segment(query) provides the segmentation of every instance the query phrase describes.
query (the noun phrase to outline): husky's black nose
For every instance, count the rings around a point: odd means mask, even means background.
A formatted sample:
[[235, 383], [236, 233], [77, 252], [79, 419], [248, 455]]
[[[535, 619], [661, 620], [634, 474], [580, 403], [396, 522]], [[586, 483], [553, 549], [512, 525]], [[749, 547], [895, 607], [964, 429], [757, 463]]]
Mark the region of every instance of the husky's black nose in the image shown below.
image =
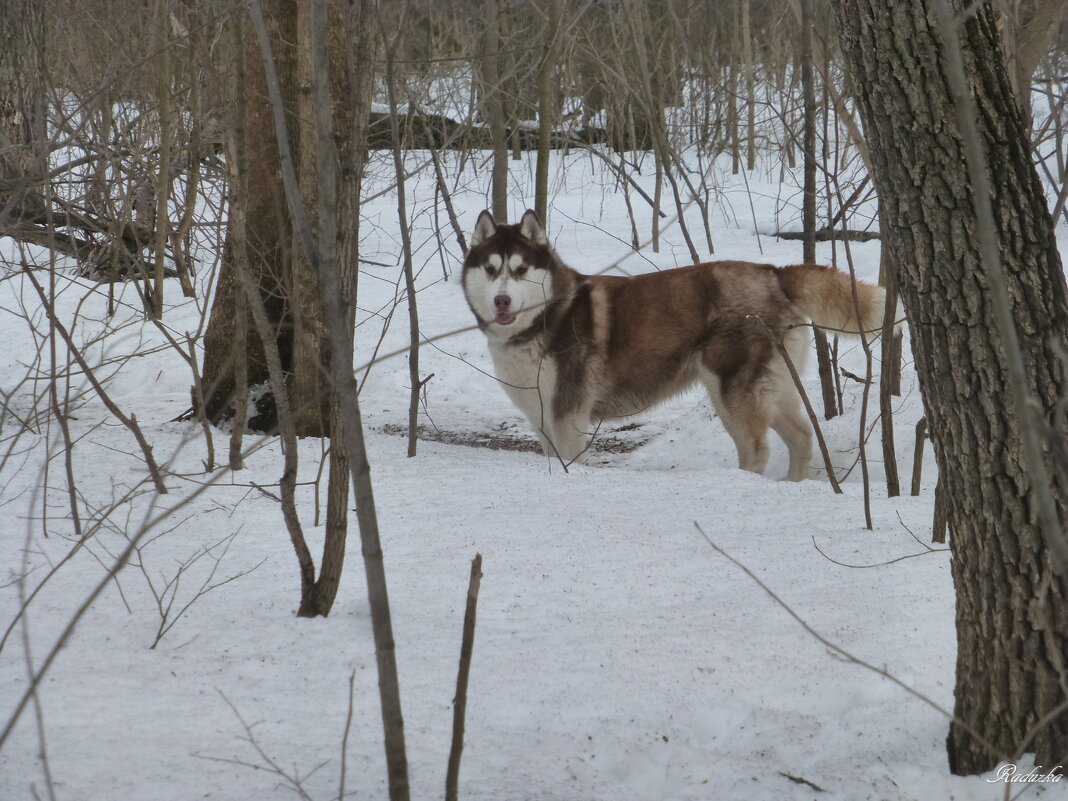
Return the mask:
[[500, 294], [495, 296], [494, 301], [496, 312], [506, 312], [509, 310], [511, 303], [511, 297], [505, 294]]

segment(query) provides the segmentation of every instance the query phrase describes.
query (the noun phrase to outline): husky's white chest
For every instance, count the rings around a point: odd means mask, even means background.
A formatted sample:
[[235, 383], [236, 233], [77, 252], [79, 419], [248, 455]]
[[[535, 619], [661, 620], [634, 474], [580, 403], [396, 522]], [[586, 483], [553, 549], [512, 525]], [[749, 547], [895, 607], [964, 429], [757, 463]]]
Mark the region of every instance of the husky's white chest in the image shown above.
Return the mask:
[[512, 400], [525, 414], [538, 431], [542, 430], [551, 418], [551, 406], [557, 379], [557, 370], [553, 359], [545, 354], [542, 346], [536, 342], [517, 344], [507, 344], [490, 340], [489, 346], [496, 377]]

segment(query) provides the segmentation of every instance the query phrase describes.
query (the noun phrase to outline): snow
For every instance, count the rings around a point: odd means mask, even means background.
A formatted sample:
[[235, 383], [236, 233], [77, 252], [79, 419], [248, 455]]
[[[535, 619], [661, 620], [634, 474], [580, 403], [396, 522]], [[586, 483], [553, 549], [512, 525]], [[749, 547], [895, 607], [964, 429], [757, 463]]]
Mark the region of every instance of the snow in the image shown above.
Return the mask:
[[[928, 447], [921, 495], [886, 498], [874, 393], [868, 421], [874, 531], [864, 530], [860, 468], [852, 469], [837, 497], [815, 467], [810, 481], [786, 484], [785, 448], [775, 439], [767, 478], [737, 471], [733, 446], [700, 393], [688, 394], [637, 418], [640, 429], [617, 435], [650, 440], [629, 454], [603, 453], [567, 472], [538, 455], [421, 441], [417, 458], [405, 458], [405, 440], [384, 430], [407, 421], [408, 363], [397, 355], [372, 366], [361, 395], [388, 576], [414, 799], [441, 797], [452, 723], [452, 706], [470, 559], [484, 557], [460, 788], [462, 798], [612, 801], [687, 799], [895, 800], [1002, 799], [1004, 782], [948, 776], [944, 740], [953, 703], [954, 604], [948, 551], [929, 547], [935, 467]], [[46, 321], [26, 277], [12, 269], [0, 283], [0, 386], [5, 394], [0, 531], [9, 560], [0, 578], [0, 624], [11, 631], [0, 652], [0, 726], [27, 691], [29, 666], [39, 667], [98, 583], [104, 587], [74, 628], [0, 753], [0, 799], [46, 798], [46, 762], [57, 799], [336, 799], [343, 757], [347, 795], [386, 798], [376, 667], [359, 545], [354, 529], [336, 606], [329, 619], [297, 620], [298, 568], [273, 494], [282, 468], [279, 442], [261, 439], [241, 473], [203, 473], [204, 439], [198, 425], [173, 421], [189, 404], [190, 368], [141, 315], [133, 287], [117, 286], [119, 313], [106, 318], [106, 289], [79, 279], [63, 263], [54, 274], [58, 313], [108, 381], [114, 402], [137, 418], [167, 474], [168, 495], [153, 495], [134, 441], [89, 390], [75, 405], [70, 423], [82, 521], [106, 520], [75, 554], [60, 435], [39, 373], [50, 371]], [[486, 348], [460, 292], [458, 252], [426, 170], [409, 181], [423, 334], [421, 371], [429, 380], [421, 423], [449, 432], [531, 434], [494, 379]], [[555, 156], [549, 231], [565, 261], [580, 270], [637, 272], [689, 263], [680, 230], [665, 220], [662, 251], [629, 255], [630, 227], [622, 197], [599, 161], [577, 152]], [[717, 256], [789, 264], [800, 258], [800, 244], [773, 239], [768, 232], [798, 226], [796, 188], [778, 183], [778, 167], [742, 178], [716, 165], [711, 221]], [[357, 367], [407, 345], [405, 301], [382, 331], [398, 293], [399, 267], [366, 264], [361, 275]], [[394, 193], [387, 191], [363, 208], [361, 258], [399, 265]], [[323, 443], [302, 440], [299, 509], [314, 554], [321, 554], [324, 487], [314, 487]], [[487, 199], [488, 170], [446, 154], [462, 224], [469, 231]], [[857, 459], [861, 387], [845, 380], [846, 414], [823, 427], [840, 473]], [[897, 448], [904, 486], [908, 485], [920, 398], [907, 349], [902, 397], [895, 399]], [[178, 339], [202, 329], [204, 301], [186, 301], [170, 281], [165, 323]], [[512, 162], [513, 217], [532, 204], [533, 162]], [[133, 564], [107, 582], [107, 568], [145, 522], [158, 518]], [[153, 649], [162, 618], [148, 580], [161, 593], [181, 570], [168, 630]], [[850, 247], [859, 277], [877, 276], [879, 247], [876, 241]], [[372, 165], [366, 195], [388, 190], [391, 181], [385, 161]], [[1061, 798], [1062, 784], [1017, 786], [1028, 797]], [[860, 346], [842, 343], [844, 367], [863, 376]], [[696, 245], [708, 256], [696, 207], [685, 211]], [[649, 233], [649, 208], [634, 198], [642, 237]], [[23, 599], [59, 566], [14, 626]], [[17, 247], [3, 239], [0, 254], [17, 265]], [[342, 753], [352, 675], [351, 733]], [[805, 384], [817, 398], [813, 364]], [[788, 609], [834, 647], [805, 630]], [[74, 370], [74, 396], [86, 388]], [[22, 417], [32, 424], [14, 441]]]

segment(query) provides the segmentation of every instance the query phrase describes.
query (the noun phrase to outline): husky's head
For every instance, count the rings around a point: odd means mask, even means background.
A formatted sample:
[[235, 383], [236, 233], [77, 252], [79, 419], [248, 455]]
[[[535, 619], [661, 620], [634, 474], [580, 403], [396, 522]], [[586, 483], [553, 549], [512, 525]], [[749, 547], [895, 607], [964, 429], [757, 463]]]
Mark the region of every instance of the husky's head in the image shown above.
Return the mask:
[[489, 211], [483, 211], [476, 222], [463, 272], [463, 285], [466, 297], [483, 330], [490, 333], [508, 336], [514, 331], [525, 329], [544, 308], [552, 295], [552, 271], [554, 255], [538, 215], [529, 209], [517, 225], [498, 225]]

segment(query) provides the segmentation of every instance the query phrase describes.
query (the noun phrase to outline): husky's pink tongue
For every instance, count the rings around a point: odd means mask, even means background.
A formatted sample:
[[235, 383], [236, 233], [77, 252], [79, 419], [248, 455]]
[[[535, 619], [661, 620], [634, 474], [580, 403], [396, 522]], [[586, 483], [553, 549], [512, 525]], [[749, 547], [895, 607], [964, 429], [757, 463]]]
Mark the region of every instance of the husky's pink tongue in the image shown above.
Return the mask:
[[503, 312], [497, 312], [495, 319], [495, 323], [502, 325], [510, 325], [515, 322], [517, 316], [515, 313]]

